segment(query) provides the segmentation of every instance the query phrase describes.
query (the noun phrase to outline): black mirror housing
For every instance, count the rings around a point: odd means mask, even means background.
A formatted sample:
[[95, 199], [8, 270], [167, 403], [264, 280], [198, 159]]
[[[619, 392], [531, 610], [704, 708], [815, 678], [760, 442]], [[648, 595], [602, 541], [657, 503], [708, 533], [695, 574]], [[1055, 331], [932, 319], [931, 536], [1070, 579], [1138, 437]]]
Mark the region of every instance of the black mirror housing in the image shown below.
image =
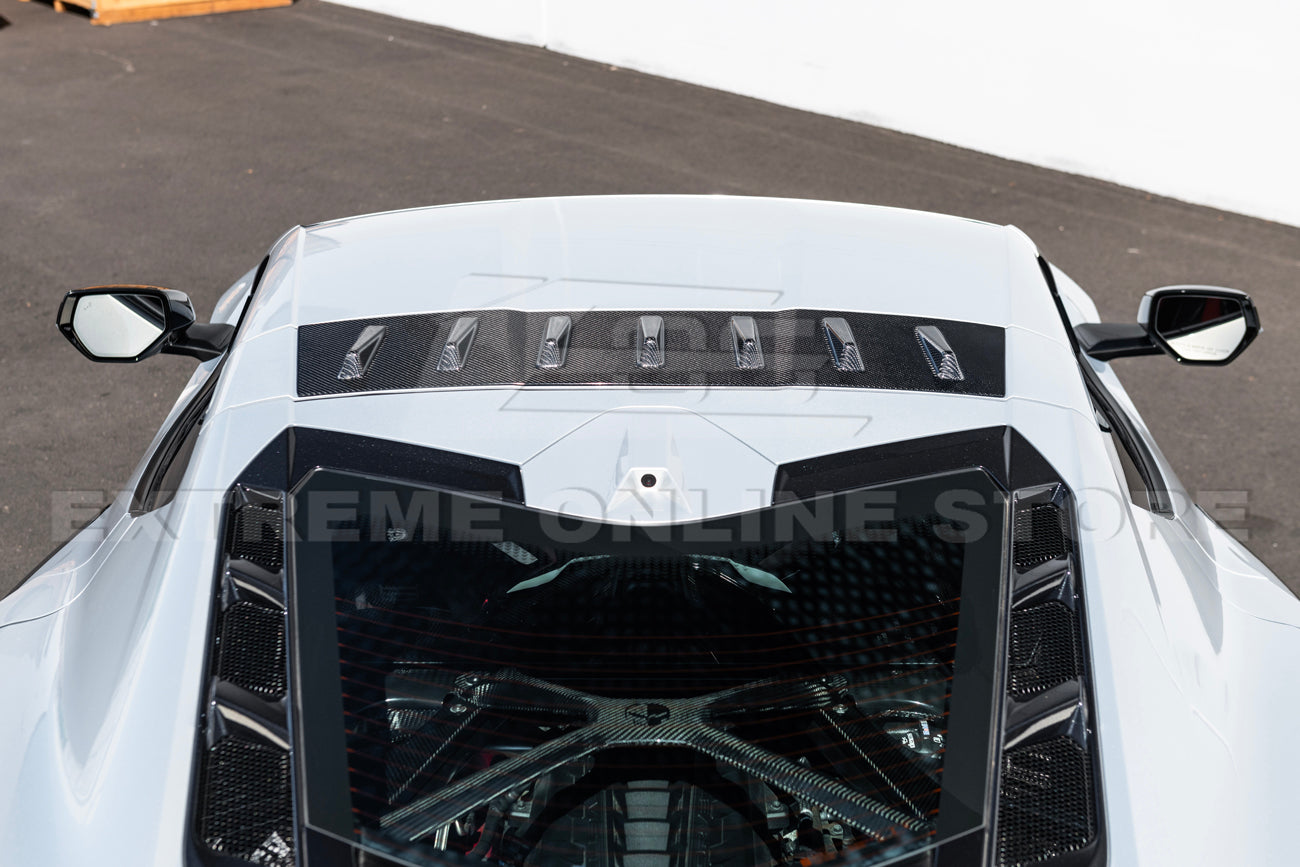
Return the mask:
[[1081, 350], [1096, 360], [1108, 361], [1115, 358], [1166, 353], [1180, 363], [1198, 365], [1222, 365], [1231, 362], [1251, 343], [1260, 330], [1258, 313], [1249, 295], [1238, 290], [1222, 287], [1192, 285], [1165, 286], [1150, 291], [1142, 298], [1136, 323], [1085, 323], [1073, 328]]
[[1137, 321], [1149, 334], [1153, 343], [1180, 363], [1190, 364], [1221, 365], [1229, 363], [1242, 353], [1260, 332], [1260, 319], [1252, 300], [1246, 292], [1223, 287], [1188, 285], [1164, 287], [1152, 290], [1142, 298]]
[[205, 325], [197, 323], [193, 305], [185, 292], [155, 286], [124, 284], [90, 287], [69, 291], [60, 304], [56, 319], [60, 331], [84, 355], [94, 361], [109, 363], [135, 363], [158, 353], [179, 354], [207, 360], [220, 356], [229, 344], [235, 328], [227, 324]]

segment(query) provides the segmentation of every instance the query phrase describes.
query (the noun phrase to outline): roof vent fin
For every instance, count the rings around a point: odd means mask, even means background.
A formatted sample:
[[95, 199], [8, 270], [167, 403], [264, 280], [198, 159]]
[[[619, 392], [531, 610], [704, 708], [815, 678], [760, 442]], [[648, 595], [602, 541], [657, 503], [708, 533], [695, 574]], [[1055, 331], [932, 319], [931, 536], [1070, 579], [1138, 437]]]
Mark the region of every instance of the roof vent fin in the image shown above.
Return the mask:
[[664, 324], [661, 316], [640, 316], [638, 320], [637, 337], [637, 353], [636, 360], [639, 367], [645, 369], [662, 369], [665, 363], [664, 346]]
[[843, 372], [862, 372], [864, 368], [853, 331], [847, 321], [841, 317], [828, 317], [821, 320], [822, 328], [827, 344], [832, 363], [836, 370]]
[[539, 369], [555, 369], [562, 368], [566, 362], [572, 322], [569, 316], [557, 315], [549, 317], [540, 344], [536, 364]]
[[346, 354], [337, 376], [339, 381], [352, 381], [364, 377], [384, 339], [386, 327], [381, 325], [368, 325], [362, 331]]
[[437, 370], [445, 372], [458, 371], [463, 368], [468, 358], [478, 326], [478, 318], [471, 316], [461, 316], [454, 322], [437, 365]]
[[735, 356], [736, 367], [743, 370], [757, 370], [764, 368], [764, 360], [760, 338], [755, 319], [749, 316], [733, 316], [730, 320], [730, 328]]
[[965, 377], [956, 355], [937, 326], [927, 325], [915, 327], [914, 332], [925, 354], [934, 376], [940, 380], [951, 381], [962, 381]]

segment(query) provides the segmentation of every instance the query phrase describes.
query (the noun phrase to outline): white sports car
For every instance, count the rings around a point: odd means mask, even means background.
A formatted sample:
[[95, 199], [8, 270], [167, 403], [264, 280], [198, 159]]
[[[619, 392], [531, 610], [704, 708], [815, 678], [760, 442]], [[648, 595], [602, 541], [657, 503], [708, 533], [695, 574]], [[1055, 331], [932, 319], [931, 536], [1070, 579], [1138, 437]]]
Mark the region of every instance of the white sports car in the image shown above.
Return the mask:
[[1107, 363], [1115, 356], [1164, 353], [1191, 365], [1230, 362], [1260, 330], [1250, 297], [1230, 289], [1181, 285], [1148, 292], [1134, 324], [1100, 324], [1091, 300], [1017, 229], [924, 213], [837, 203], [716, 197], [596, 197], [484, 203], [376, 215], [293, 229], [223, 297], [205, 326], [182, 292], [145, 286], [94, 287], [67, 294], [57, 324], [79, 350], [97, 361], [137, 361], [159, 352], [194, 355], [200, 364], [123, 496], [0, 604], [0, 865], [328, 866], [490, 863], [522, 867], [749, 867], [843, 860], [862, 865], [1292, 865], [1300, 762], [1286, 725], [1300, 716], [1300, 600], [1190, 502]]

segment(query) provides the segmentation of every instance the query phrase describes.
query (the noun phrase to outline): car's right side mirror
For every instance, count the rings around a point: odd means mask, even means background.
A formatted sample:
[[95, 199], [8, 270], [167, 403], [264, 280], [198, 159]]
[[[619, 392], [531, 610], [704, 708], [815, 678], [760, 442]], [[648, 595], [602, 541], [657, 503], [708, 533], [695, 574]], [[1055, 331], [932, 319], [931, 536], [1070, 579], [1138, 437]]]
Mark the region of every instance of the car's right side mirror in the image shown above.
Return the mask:
[[1258, 315], [1250, 296], [1241, 291], [1218, 287], [1188, 286], [1174, 286], [1152, 290], [1143, 297], [1137, 319], [1159, 347], [1180, 362], [1195, 364], [1226, 364], [1239, 355], [1260, 331]]
[[1182, 364], [1219, 365], [1230, 363], [1251, 343], [1260, 330], [1258, 313], [1249, 295], [1238, 290], [1215, 286], [1181, 285], [1152, 289], [1142, 298], [1136, 323], [1087, 323], [1076, 326], [1074, 330], [1082, 350], [1091, 357], [1106, 361], [1120, 357], [1166, 353]]

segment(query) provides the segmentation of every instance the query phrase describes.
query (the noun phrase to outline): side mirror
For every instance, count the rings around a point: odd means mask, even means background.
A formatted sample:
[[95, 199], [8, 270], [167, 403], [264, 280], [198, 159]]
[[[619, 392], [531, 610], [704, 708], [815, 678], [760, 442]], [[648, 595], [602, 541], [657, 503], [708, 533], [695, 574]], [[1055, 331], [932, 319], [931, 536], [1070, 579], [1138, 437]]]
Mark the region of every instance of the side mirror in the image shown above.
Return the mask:
[[1249, 295], [1241, 291], [1222, 287], [1187, 285], [1157, 288], [1145, 294], [1141, 302], [1136, 323], [1085, 323], [1074, 328], [1081, 349], [1089, 356], [1105, 361], [1121, 357], [1166, 353], [1181, 363], [1219, 365], [1230, 363], [1251, 343], [1260, 330], [1258, 313]]
[[1246, 293], [1228, 288], [1200, 286], [1173, 286], [1150, 290], [1142, 300], [1137, 319], [1159, 347], [1180, 362], [1195, 364], [1226, 364], [1236, 358], [1253, 340], [1260, 330], [1258, 314], [1250, 297]]
[[56, 321], [63, 335], [85, 355], [94, 361], [117, 363], [137, 362], [158, 353], [181, 354], [205, 360], [219, 357], [229, 344], [234, 328], [227, 324], [205, 325], [196, 323], [194, 309], [187, 295], [180, 291], [150, 286], [121, 285], [84, 288], [68, 292], [61, 303]]

